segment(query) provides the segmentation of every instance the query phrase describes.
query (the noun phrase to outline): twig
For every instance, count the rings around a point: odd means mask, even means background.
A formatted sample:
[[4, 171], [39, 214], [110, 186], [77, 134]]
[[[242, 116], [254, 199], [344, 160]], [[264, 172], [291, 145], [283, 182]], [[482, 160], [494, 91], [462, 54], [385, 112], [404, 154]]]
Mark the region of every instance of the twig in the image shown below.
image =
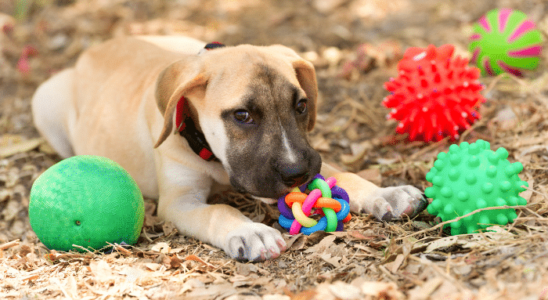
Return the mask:
[[478, 127], [483, 125], [485, 124], [487, 119], [481, 119], [473, 124], [473, 125], [464, 131], [461, 135], [459, 139], [459, 144], [463, 142], [464, 140], [470, 133], [471, 132]]
[[540, 221], [538, 217], [518, 217], [519, 221], [528, 221], [533, 220], [541, 222], [548, 222], [548, 218], [541, 218]]
[[146, 228], [143, 228], [142, 232], [142, 236], [146, 238], [144, 239], [147, 239], [147, 241], [152, 243], [153, 241], [148, 235], [146, 231]]
[[534, 190], [532, 187], [525, 187], [526, 189], [543, 196], [544, 198], [548, 200], [548, 195], [539, 191]]
[[409, 258], [423, 264], [429, 265], [435, 271], [447, 280], [454, 284], [458, 289], [463, 290], [464, 290], [464, 288], [461, 283], [450, 275], [446, 273], [442, 270], [434, 263], [426, 259], [423, 259], [410, 255]]
[[73, 244], [72, 246], [83, 250], [89, 253], [94, 254], [95, 254], [95, 253], [84, 247], [79, 245]]
[[[428, 229], [422, 230], [406, 236], [396, 239], [396, 241], [403, 240], [410, 237], [420, 234], [425, 233], [436, 230], [437, 229], [444, 226], [444, 225], [459, 221], [460, 220], [469, 216], [473, 215], [482, 211], [490, 210], [511, 209], [527, 209], [528, 211], [532, 211], [531, 210], [524, 206], [509, 206], [505, 205], [505, 206], [483, 208], [475, 210], [465, 215], [455, 218], [456, 219], [446, 221], [438, 224]], [[544, 219], [546, 218], [543, 218], [539, 216], [539, 218]]]
[[441, 144], [447, 142], [447, 140], [450, 138], [448, 137], [445, 138], [430, 145], [422, 149], [408, 157], [407, 161], [413, 160], [419, 156], [430, 151], [431, 150], [436, 148]]
[[5, 250], [12, 247], [19, 245], [20, 240], [18, 239], [16, 240], [2, 244], [1, 246], [0, 244], [0, 250]]
[[109, 245], [102, 248], [103, 249], [107, 247], [112, 247], [114, 251], [115, 250], [120, 252], [124, 255], [131, 255], [132, 253], [132, 252], [126, 249], [119, 244], [115, 243], [113, 244], [109, 242], [106, 243]]
[[[527, 83], [523, 80], [513, 75], [509, 74], [507, 74], [507, 77], [513, 80], [518, 83], [521, 87], [528, 87]], [[542, 95], [543, 94], [538, 91], [539, 90], [533, 89], [532, 94], [533, 94], [540, 100], [544, 102], [548, 102], [547, 98]], [[504, 72], [503, 74], [505, 74]]]
[[526, 207], [523, 208], [526, 209], [528, 211], [532, 214], [536, 216], [538, 217], [536, 218], [542, 219], [546, 219], [530, 209]]
[[388, 271], [383, 265], [380, 265], [379, 268], [383, 274], [384, 274], [388, 277], [394, 282], [397, 282], [397, 278]]
[[116, 244], [115, 249], [120, 252], [124, 255], [128, 256], [132, 254], [132, 252], [126, 249], [120, 245], [118, 244]]
[[485, 93], [486, 93], [490, 92], [501, 79], [509, 76], [505, 73], [503, 73], [495, 77], [493, 81], [484, 89]]

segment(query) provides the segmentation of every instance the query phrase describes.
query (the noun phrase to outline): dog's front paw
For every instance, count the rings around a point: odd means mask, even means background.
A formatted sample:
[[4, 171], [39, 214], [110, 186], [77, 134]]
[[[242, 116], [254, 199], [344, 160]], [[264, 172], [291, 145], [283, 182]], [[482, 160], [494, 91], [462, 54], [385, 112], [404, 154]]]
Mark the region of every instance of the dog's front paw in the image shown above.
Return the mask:
[[263, 261], [267, 259], [273, 259], [278, 257], [286, 248], [286, 244], [280, 232], [273, 228], [260, 223], [246, 223], [235, 229], [230, 231], [226, 237], [225, 244], [223, 248], [228, 255], [235, 259], [243, 261]]
[[373, 215], [380, 220], [389, 221], [395, 219], [399, 219], [405, 216], [413, 217], [425, 209], [428, 203], [427, 199], [420, 190], [412, 186], [408, 185], [404, 186], [390, 187], [376, 189], [373, 194], [366, 198], [362, 210]]

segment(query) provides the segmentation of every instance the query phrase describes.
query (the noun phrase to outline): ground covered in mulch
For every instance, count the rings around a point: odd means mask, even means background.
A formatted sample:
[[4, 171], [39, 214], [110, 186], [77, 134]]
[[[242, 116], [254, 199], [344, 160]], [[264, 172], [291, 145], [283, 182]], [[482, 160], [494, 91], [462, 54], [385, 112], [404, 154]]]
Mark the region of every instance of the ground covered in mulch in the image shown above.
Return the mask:
[[[28, 222], [29, 191], [33, 181], [59, 159], [33, 128], [29, 101], [37, 86], [52, 74], [72, 64], [82, 50], [112, 37], [139, 34], [181, 34], [208, 41], [218, 40], [228, 44], [283, 44], [291, 47], [316, 65], [320, 91], [318, 124], [312, 134], [313, 146], [322, 153], [324, 159], [381, 185], [412, 184], [423, 189], [430, 185], [424, 178], [439, 151], [447, 151], [451, 142], [445, 140], [435, 143], [407, 142], [400, 136], [392, 135], [397, 124], [384, 118], [388, 111], [380, 102], [387, 94], [382, 84], [396, 73], [395, 64], [408, 46], [455, 44], [457, 54], [470, 57], [466, 49], [473, 22], [490, 9], [497, 7], [517, 8], [527, 13], [548, 36], [548, 0], [469, 1], [392, 0], [228, 1], [93, 0], [87, 1], [57, 0], [0, 1], [0, 299], [9, 299], [393, 299], [548, 299], [548, 66], [545, 53], [539, 68], [521, 78], [506, 76], [481, 79], [487, 101], [481, 109], [482, 119], [460, 136], [459, 141], [473, 142], [478, 139], [489, 141], [494, 149], [505, 147], [510, 153], [509, 160], [524, 163], [521, 177], [530, 187], [520, 195], [529, 201], [527, 207], [517, 210], [519, 216], [514, 224], [493, 228], [492, 232], [455, 236], [445, 234], [435, 218], [424, 212], [412, 220], [380, 222], [367, 215], [355, 215], [342, 233], [286, 236], [290, 249], [277, 259], [260, 263], [242, 263], [229, 259], [221, 250], [178, 234], [171, 224], [165, 224], [154, 217], [155, 201], [147, 199], [145, 225], [137, 246], [126, 248], [116, 245], [111, 253], [50, 252], [39, 242]], [[249, 196], [229, 192], [212, 197], [211, 202], [228, 202], [255, 220], [277, 227], [277, 208], [253, 201]]]

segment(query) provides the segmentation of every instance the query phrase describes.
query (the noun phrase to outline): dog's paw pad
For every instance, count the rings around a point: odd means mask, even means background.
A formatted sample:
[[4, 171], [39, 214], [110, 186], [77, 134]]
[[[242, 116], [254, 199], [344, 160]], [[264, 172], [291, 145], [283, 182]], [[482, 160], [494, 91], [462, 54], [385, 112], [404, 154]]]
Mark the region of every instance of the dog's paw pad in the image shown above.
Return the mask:
[[278, 257], [286, 248], [286, 244], [278, 230], [260, 223], [247, 223], [232, 231], [227, 235], [224, 249], [227, 254], [233, 258], [242, 261], [263, 261], [267, 259], [272, 259]]

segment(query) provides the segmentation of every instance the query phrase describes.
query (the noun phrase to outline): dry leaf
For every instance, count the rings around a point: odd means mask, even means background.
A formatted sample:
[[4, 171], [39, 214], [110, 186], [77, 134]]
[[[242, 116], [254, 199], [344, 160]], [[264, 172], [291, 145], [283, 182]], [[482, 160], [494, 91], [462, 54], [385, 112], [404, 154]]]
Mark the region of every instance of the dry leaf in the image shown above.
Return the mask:
[[147, 263], [143, 264], [145, 267], [151, 271], [156, 271], [160, 269], [161, 265], [156, 263]]
[[273, 294], [271, 295], [266, 295], [262, 297], [262, 300], [291, 300], [291, 297], [290, 297], [286, 295], [277, 294]]
[[528, 180], [527, 179], [528, 186], [527, 190], [523, 191], [525, 192], [520, 193], [520, 196], [524, 198], [527, 202], [529, 204], [532, 202], [530, 201], [533, 194], [533, 189], [535, 181], [535, 180], [536, 179], [532, 178]]
[[179, 259], [177, 255], [173, 255], [169, 257], [168, 256], [164, 257], [164, 265], [166, 265], [167, 269], [171, 269], [173, 268], [175, 269], [181, 267], [182, 261], [183, 260]]
[[36, 138], [34, 139], [33, 139], [21, 142], [20, 143], [8, 146], [4, 146], [0, 148], [0, 158], [2, 158], [10, 156], [18, 153], [27, 152], [36, 148], [45, 141], [43, 138]]
[[325, 251], [328, 248], [332, 246], [336, 237], [335, 235], [327, 235], [317, 244], [311, 247], [304, 251], [306, 253], [321, 253]]
[[113, 276], [112, 270], [108, 264], [105, 260], [100, 260], [98, 261], [91, 261], [89, 266], [91, 270], [92, 273], [97, 281], [101, 282], [105, 282], [110, 280]]
[[137, 280], [145, 275], [146, 271], [143, 270], [138, 268], [134, 268], [129, 266], [127, 266], [119, 272], [121, 273], [119, 274], [126, 275], [126, 280], [131, 283], [136, 282]]
[[402, 254], [398, 254], [394, 262], [392, 262], [392, 265], [390, 270], [392, 273], [396, 273], [404, 261], [405, 256]]
[[427, 281], [426, 283], [419, 287], [419, 286], [414, 289], [410, 292], [410, 296], [409, 299], [412, 300], [426, 300], [430, 299], [430, 296], [443, 282], [445, 280], [439, 277], [435, 277]]
[[184, 295], [186, 299], [214, 299], [218, 297], [221, 298], [220, 295], [222, 294], [224, 298], [236, 293], [236, 289], [229, 283], [223, 283], [225, 284], [213, 285], [206, 288], [195, 288], [189, 293]]
[[451, 236], [449, 237], [448, 237], [436, 240], [428, 244], [427, 249], [423, 252], [427, 253], [430, 253], [440, 248], [445, 248], [454, 245], [458, 242], [458, 236]]
[[332, 265], [337, 268], [341, 266], [342, 265], [338, 262], [341, 260], [341, 257], [332, 257], [332, 255], [328, 253], [321, 253], [323, 254], [318, 254], [319, 257]]
[[151, 247], [151, 251], [154, 251], [166, 254], [169, 253], [170, 253], [171, 248], [170, 248], [169, 244], [168, 244], [164, 242], [160, 242]]
[[352, 285], [339, 281], [338, 281], [330, 285], [329, 284], [329, 289], [332, 294], [338, 298], [343, 299], [362, 299], [363, 297], [361, 293], [360, 289]]
[[313, 149], [323, 152], [329, 152], [331, 149], [329, 142], [324, 138], [323, 137], [319, 137], [319, 138], [313, 140], [311, 145]]
[[389, 282], [390, 283], [382, 282], [363, 282], [360, 287], [363, 294], [376, 297], [394, 300], [404, 299], [404, 295], [399, 291], [395, 283]]
[[452, 296], [458, 293], [459, 290], [454, 284], [447, 280], [443, 280], [442, 284], [431, 294], [430, 298], [435, 299], [451, 299]]
[[300, 233], [299, 234], [292, 236], [287, 242], [286, 240], [286, 245], [287, 249], [298, 250], [302, 249], [304, 246], [306, 242], [306, 236]]
[[214, 266], [206, 262], [197, 256], [195, 255], [190, 255], [184, 258], [186, 259], [184, 260], [189, 261], [195, 261], [199, 262], [208, 267], [212, 267], [213, 268]]
[[348, 235], [356, 239], [361, 240], [372, 240], [376, 237], [370, 236], [366, 236], [364, 235], [360, 232], [356, 230], [351, 230], [347, 232]]

